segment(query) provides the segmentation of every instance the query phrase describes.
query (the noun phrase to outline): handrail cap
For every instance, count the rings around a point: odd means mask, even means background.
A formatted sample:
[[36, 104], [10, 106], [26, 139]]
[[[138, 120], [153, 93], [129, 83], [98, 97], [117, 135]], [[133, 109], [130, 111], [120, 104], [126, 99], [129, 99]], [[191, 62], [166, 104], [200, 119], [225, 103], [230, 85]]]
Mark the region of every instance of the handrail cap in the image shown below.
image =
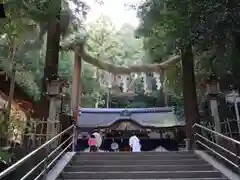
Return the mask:
[[224, 139], [225, 139], [234, 143], [240, 145], [240, 141], [238, 141], [234, 139], [224, 135], [223, 134], [210, 129], [204, 126], [197, 123], [196, 123], [192, 126], [193, 128], [196, 127], [206, 130], [204, 131], [207, 131], [221, 137]]

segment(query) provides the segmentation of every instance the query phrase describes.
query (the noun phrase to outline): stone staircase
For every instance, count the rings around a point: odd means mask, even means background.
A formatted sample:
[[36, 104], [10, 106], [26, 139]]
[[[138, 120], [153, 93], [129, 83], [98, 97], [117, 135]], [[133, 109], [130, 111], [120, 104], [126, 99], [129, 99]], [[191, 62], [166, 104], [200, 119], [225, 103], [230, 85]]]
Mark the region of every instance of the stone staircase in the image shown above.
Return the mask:
[[140, 179], [185, 180], [228, 180], [222, 174], [205, 161], [192, 152], [143, 152], [137, 153], [121, 152], [113, 153], [79, 153], [74, 156], [70, 162], [65, 168], [63, 172], [59, 175], [58, 180], [95, 179]]

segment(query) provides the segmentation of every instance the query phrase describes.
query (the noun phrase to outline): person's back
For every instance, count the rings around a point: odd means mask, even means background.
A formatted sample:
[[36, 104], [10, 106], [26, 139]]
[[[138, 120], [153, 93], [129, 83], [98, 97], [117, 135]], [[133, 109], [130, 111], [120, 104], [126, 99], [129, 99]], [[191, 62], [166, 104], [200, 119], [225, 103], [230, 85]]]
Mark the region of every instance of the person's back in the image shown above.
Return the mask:
[[97, 147], [97, 142], [95, 138], [96, 137], [92, 135], [90, 139], [88, 140], [88, 144], [90, 148], [90, 152], [95, 152]]
[[130, 148], [131, 146], [132, 152], [140, 152], [141, 151], [141, 147], [140, 142], [137, 136], [135, 135], [134, 135], [130, 137], [129, 142], [129, 143]]

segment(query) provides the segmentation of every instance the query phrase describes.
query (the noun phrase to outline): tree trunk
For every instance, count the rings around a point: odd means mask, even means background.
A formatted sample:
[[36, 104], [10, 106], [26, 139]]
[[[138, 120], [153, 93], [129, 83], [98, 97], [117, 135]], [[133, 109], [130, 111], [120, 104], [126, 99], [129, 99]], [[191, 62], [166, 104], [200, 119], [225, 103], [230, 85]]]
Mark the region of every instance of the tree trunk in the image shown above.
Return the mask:
[[45, 65], [44, 72], [44, 76], [42, 82], [42, 88], [41, 107], [37, 107], [42, 109], [41, 110], [39, 116], [45, 119], [47, 119], [49, 114], [49, 103], [50, 103], [46, 96], [44, 95], [46, 91], [46, 78], [50, 79], [58, 76], [58, 63], [59, 59], [60, 43], [60, 18], [61, 4], [61, 0], [60, 0], [59, 4], [57, 8], [59, 9], [59, 14], [58, 14], [48, 22], [47, 40], [46, 47]]
[[239, 71], [240, 63], [239, 59], [240, 57], [240, 33], [233, 33], [233, 38], [234, 40], [233, 45], [234, 43], [233, 50], [233, 56], [231, 61], [232, 65], [232, 72], [234, 84], [233, 83], [234, 87], [234, 88], [238, 89], [240, 92], [240, 75]]
[[194, 139], [192, 126], [197, 122], [199, 121], [199, 116], [197, 99], [196, 90], [196, 86], [194, 70], [194, 59], [191, 45], [186, 45], [181, 49], [182, 69], [183, 90], [184, 100], [184, 108], [186, 127], [186, 134], [189, 145], [188, 149], [191, 150], [193, 147]]
[[7, 105], [6, 112], [6, 118], [4, 119], [9, 120], [11, 112], [12, 104], [12, 102], [14, 98], [15, 82], [16, 70], [14, 66], [15, 66], [14, 64], [11, 74], [10, 88], [9, 92]]
[[6, 131], [1, 133], [5, 133], [7, 134], [2, 134], [3, 138], [6, 139], [6, 144], [8, 143], [8, 139], [10, 119], [12, 104], [13, 99], [14, 99], [15, 81], [16, 70], [15, 55], [16, 51], [15, 44], [13, 41], [12, 46], [12, 47], [10, 51], [11, 63], [11, 76], [10, 74], [11, 79], [10, 84], [8, 97], [6, 111], [5, 109], [4, 121], [4, 125], [3, 123], [4, 128], [2, 129], [6, 129]]
[[56, 17], [56, 18], [50, 21], [48, 25], [47, 44], [46, 54], [45, 61], [44, 77], [46, 77], [50, 78], [53, 76], [58, 76], [58, 68], [59, 54], [60, 46], [59, 48], [60, 40], [60, 26], [58, 17]]

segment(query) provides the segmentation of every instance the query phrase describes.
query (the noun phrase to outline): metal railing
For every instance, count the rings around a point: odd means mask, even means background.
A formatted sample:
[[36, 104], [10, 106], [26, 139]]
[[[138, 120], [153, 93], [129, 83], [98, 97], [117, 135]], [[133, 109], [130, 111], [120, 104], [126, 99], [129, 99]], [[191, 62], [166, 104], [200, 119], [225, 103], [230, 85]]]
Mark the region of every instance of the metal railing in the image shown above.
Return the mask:
[[[240, 142], [234, 139], [229, 137], [210, 129], [199, 124], [194, 124], [193, 128], [197, 129], [196, 130], [194, 136], [195, 140], [195, 144], [201, 146], [209, 151], [219, 158], [235, 168], [239, 171], [240, 169]], [[212, 136], [210, 137], [216, 137], [214, 138], [207, 137], [203, 136], [204, 132], [206, 132]]]
[[[28, 160], [34, 157], [35, 155], [43, 150], [46, 152], [44, 158], [28, 171], [21, 177], [17, 179], [21, 180], [26, 180], [38, 170], [38, 172], [34, 178], [31, 177], [32, 180], [37, 180], [41, 178], [45, 179], [49, 171], [54, 164], [70, 147], [73, 152], [75, 149], [75, 133], [76, 129], [75, 125], [72, 125], [39, 147], [9, 167], [2, 172], [0, 172], [0, 179], [2, 179], [6, 177], [12, 173], [19, 167], [24, 165], [27, 161]], [[60, 144], [59, 141], [64, 135], [68, 135], [70, 131], [71, 134], [62, 142]]]

